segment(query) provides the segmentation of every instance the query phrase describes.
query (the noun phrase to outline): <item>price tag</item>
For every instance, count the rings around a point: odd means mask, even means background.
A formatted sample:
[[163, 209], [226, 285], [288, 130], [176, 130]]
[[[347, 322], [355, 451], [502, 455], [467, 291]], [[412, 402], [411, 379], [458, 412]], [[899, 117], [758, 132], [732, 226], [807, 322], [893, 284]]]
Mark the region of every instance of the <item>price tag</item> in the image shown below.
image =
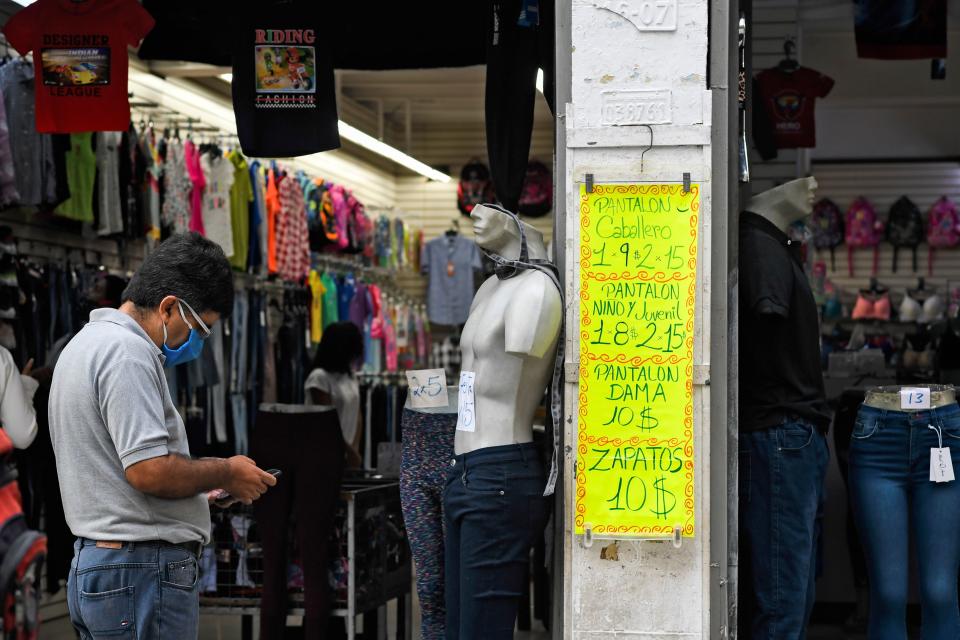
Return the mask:
[[260, 312], [260, 326], [262, 327], [266, 327], [267, 325], [266, 313], [265, 310], [261, 309]]
[[901, 409], [909, 410], [930, 409], [930, 390], [927, 388], [913, 388], [905, 387], [900, 390], [901, 404]]
[[448, 395], [446, 391], [447, 383], [444, 369], [429, 369], [427, 370], [415, 370], [406, 372], [411, 404], [412, 409], [447, 407], [449, 403]]
[[308, 350], [311, 346], [311, 334], [309, 326], [305, 328], [305, 346]]
[[458, 418], [456, 429], [459, 431], [474, 432], [476, 428], [475, 420], [474, 389], [475, 373], [463, 371], [460, 376], [459, 391]]
[[939, 448], [931, 448], [930, 467], [930, 481], [938, 483], [942, 483], [951, 482], [955, 480], [954, 472], [952, 464], [952, 459], [949, 446]]

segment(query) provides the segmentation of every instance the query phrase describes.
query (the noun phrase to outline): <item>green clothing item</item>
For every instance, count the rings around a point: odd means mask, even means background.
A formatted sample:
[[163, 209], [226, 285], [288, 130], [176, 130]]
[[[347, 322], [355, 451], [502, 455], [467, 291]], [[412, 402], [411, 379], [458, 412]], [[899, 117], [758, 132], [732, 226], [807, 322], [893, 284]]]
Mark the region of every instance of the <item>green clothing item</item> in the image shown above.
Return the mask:
[[324, 330], [331, 324], [339, 322], [338, 289], [335, 279], [329, 273], [323, 273], [321, 277], [321, 281], [324, 288], [322, 307], [322, 323]]
[[228, 156], [235, 169], [234, 178], [230, 193], [231, 205], [231, 223], [233, 235], [233, 254], [229, 260], [233, 268], [240, 271], [245, 271], [247, 267], [249, 250], [250, 220], [250, 205], [254, 199], [253, 185], [250, 176], [249, 167], [243, 155], [236, 150]]
[[92, 132], [71, 134], [71, 149], [66, 154], [67, 177], [70, 194], [70, 198], [62, 203], [55, 211], [57, 215], [67, 218], [84, 222], [94, 222], [93, 208], [94, 188], [96, 172], [96, 156], [92, 146]]

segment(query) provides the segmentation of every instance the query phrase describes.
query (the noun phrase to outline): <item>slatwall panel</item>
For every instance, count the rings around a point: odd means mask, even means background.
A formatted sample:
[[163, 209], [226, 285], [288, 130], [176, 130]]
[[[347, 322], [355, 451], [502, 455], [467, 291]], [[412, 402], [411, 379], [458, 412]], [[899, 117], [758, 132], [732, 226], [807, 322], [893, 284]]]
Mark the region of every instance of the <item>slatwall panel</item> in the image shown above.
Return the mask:
[[[841, 164], [814, 163], [813, 172], [819, 184], [817, 197], [829, 197], [844, 210], [859, 196], [864, 196], [872, 202], [881, 220], [886, 221], [890, 207], [900, 196], [906, 195], [919, 207], [925, 220], [928, 209], [940, 196], [945, 195], [960, 205], [960, 162], [906, 162], [902, 163], [863, 163]], [[960, 283], [960, 248], [938, 250], [935, 255], [933, 278], [927, 275], [928, 246], [924, 243], [918, 248], [918, 273], [912, 271], [912, 251], [900, 249], [897, 274], [892, 273], [892, 247], [884, 241], [880, 246], [878, 278], [879, 283], [890, 288], [895, 304], [899, 304], [905, 289], [915, 287], [919, 276], [927, 277], [927, 288], [934, 286], [944, 291], [948, 280]], [[836, 250], [836, 271], [831, 270], [829, 252], [819, 252], [816, 258], [827, 263], [829, 278], [841, 289], [845, 303], [853, 300], [858, 289], [868, 286], [872, 265], [872, 250], [860, 249], [854, 251], [854, 277], [850, 277], [847, 267], [847, 249], [845, 245]]]
[[[798, 46], [797, 52], [800, 54], [799, 44], [798, 9], [796, 0], [783, 1], [774, 5], [754, 3], [752, 24], [748, 25], [748, 37], [751, 37], [752, 51], [751, 62], [753, 74], [775, 66], [782, 60], [784, 42], [792, 37]], [[798, 152], [794, 150], [780, 150], [776, 159], [768, 161], [762, 160], [753, 147], [753, 140], [747, 139], [751, 149], [751, 193], [756, 194], [798, 177]], [[802, 59], [802, 55], [798, 55], [798, 59]]]

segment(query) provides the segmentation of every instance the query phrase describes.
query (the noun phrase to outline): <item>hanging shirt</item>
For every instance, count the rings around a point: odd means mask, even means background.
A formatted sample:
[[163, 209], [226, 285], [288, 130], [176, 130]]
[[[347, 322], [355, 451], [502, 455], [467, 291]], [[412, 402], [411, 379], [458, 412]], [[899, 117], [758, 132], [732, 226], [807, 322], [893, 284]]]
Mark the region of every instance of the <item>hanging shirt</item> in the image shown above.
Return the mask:
[[234, 165], [224, 157], [213, 157], [210, 153], [202, 155], [201, 161], [206, 187], [204, 194], [202, 215], [206, 237], [220, 245], [228, 259], [234, 255], [233, 232], [231, 222], [231, 211], [230, 192], [234, 179]]
[[802, 148], [816, 147], [815, 124], [815, 99], [827, 97], [835, 83], [831, 78], [811, 69], [800, 67], [792, 72], [783, 72], [778, 67], [762, 71], [757, 77], [758, 96], [773, 126], [777, 149]]
[[306, 211], [301, 187], [295, 179], [288, 177], [283, 179], [279, 187], [280, 212], [276, 224], [277, 271], [283, 279], [296, 282], [307, 276], [310, 266], [309, 235], [306, 218]]
[[323, 329], [325, 329], [331, 324], [339, 322], [339, 298], [338, 285], [334, 277], [328, 273], [321, 274], [321, 282], [324, 289], [322, 305], [322, 315]]
[[428, 277], [428, 308], [430, 321], [435, 324], [452, 325], [461, 325], [466, 322], [474, 294], [474, 275], [482, 269], [480, 253], [476, 243], [457, 234], [452, 236], [444, 235], [431, 241], [425, 245], [421, 258], [421, 272]]
[[203, 221], [203, 194], [206, 184], [204, 173], [200, 161], [199, 151], [194, 143], [188, 139], [184, 145], [184, 154], [187, 171], [192, 185], [190, 195], [190, 205], [191, 211], [189, 229], [201, 234], [205, 233]]
[[34, 51], [37, 131], [66, 133], [123, 130], [130, 121], [128, 94], [128, 46], [137, 46], [154, 25], [154, 20], [136, 0], [88, 0], [84, 2], [63, 2], [59, 0], [40, 0], [20, 10], [3, 28], [9, 43], [22, 54]]
[[121, 199], [120, 174], [120, 148], [124, 132], [101, 132], [97, 134], [96, 167], [98, 175], [97, 186], [97, 198], [100, 224], [97, 230], [98, 235], [105, 236], [122, 233], [124, 229]]
[[235, 11], [232, 29], [233, 51], [233, 70], [232, 93], [238, 133], [243, 151], [249, 156], [290, 157], [326, 151], [340, 147], [331, 49], [325, 35], [329, 28], [325, 8], [305, 0], [265, 0], [249, 10]]
[[362, 330], [368, 318], [372, 314], [372, 309], [369, 300], [367, 286], [362, 283], [358, 282], [355, 287], [355, 292], [349, 305], [349, 319], [358, 329]]
[[179, 139], [167, 140], [167, 150], [164, 165], [164, 200], [162, 205], [161, 218], [163, 224], [167, 226], [175, 233], [187, 232], [190, 228], [191, 214], [191, 192], [193, 185], [187, 168], [184, 144]]
[[338, 313], [341, 320], [345, 321], [350, 319], [350, 310], [352, 302], [356, 294], [356, 288], [357, 284], [356, 279], [352, 274], [347, 274], [342, 278], [338, 284]]
[[10, 146], [10, 132], [2, 92], [0, 92], [0, 207], [5, 207], [19, 202], [19, 197], [14, 170], [14, 159], [12, 150]]
[[57, 215], [74, 220], [86, 222], [94, 222], [93, 205], [94, 185], [96, 173], [96, 157], [92, 148], [92, 133], [77, 133], [71, 135], [71, 149], [67, 155], [67, 173], [71, 197], [60, 205], [56, 210]]
[[279, 191], [277, 183], [277, 174], [272, 168], [267, 175], [265, 200], [267, 215], [267, 264], [269, 273], [273, 274], [277, 273], [277, 220], [281, 210]]
[[253, 199], [250, 204], [249, 213], [251, 239], [249, 247], [249, 268], [259, 271], [264, 264], [264, 257], [266, 253], [266, 232], [265, 217], [266, 213], [265, 186], [264, 176], [259, 161], [255, 160], [250, 164], [249, 171], [253, 194]]
[[12, 60], [0, 66], [0, 89], [3, 93], [4, 106], [8, 119], [10, 148], [13, 160], [13, 169], [20, 205], [35, 206], [56, 201], [55, 167], [52, 141], [51, 136], [38, 133], [35, 124], [34, 68], [26, 60]]
[[232, 185], [230, 191], [230, 214], [233, 237], [234, 254], [229, 261], [235, 270], [245, 271], [248, 263], [250, 232], [250, 222], [249, 218], [250, 206], [254, 199], [253, 188], [246, 159], [241, 153], [235, 151], [228, 154], [228, 159], [232, 163], [234, 174]]
[[310, 329], [311, 343], [318, 344], [322, 337], [323, 324], [322, 321], [323, 295], [325, 291], [320, 274], [316, 270], [311, 270], [308, 279], [308, 285], [311, 293], [310, 312]]
[[161, 160], [155, 141], [152, 127], [141, 134], [140, 145], [145, 165], [145, 171], [143, 185], [143, 201], [142, 207], [145, 215], [148, 249], [160, 242], [161, 234], [161, 226], [160, 179], [162, 171]]

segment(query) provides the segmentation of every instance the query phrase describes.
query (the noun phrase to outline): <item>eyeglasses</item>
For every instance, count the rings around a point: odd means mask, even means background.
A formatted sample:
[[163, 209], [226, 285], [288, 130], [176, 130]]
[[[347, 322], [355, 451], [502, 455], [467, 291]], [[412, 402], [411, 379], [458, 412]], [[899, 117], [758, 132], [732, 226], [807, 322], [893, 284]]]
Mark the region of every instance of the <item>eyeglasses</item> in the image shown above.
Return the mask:
[[201, 336], [201, 339], [205, 340], [211, 336], [211, 329], [206, 325], [200, 317], [189, 304], [182, 300], [178, 300], [178, 306], [182, 318], [184, 322], [188, 327], [193, 328], [193, 326], [187, 320], [182, 308], [186, 306], [198, 325]]

